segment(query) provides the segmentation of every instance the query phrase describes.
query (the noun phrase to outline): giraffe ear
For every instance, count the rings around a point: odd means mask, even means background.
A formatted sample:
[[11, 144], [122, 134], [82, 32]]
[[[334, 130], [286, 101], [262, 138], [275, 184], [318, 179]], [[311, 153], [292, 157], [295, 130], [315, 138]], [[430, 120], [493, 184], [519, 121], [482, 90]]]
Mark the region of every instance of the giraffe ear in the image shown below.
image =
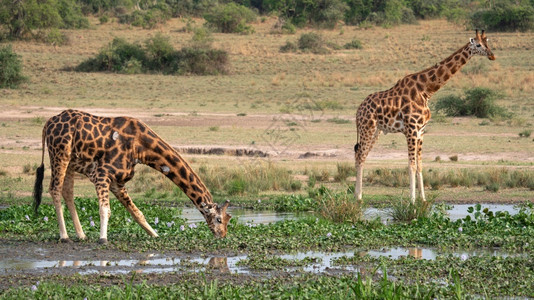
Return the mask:
[[473, 46], [475, 43], [475, 39], [474, 38], [470, 38], [470, 42]]
[[224, 214], [230, 203], [229, 199], [228, 201], [227, 199], [224, 204], [221, 207], [220, 205], [220, 210], [222, 214]]

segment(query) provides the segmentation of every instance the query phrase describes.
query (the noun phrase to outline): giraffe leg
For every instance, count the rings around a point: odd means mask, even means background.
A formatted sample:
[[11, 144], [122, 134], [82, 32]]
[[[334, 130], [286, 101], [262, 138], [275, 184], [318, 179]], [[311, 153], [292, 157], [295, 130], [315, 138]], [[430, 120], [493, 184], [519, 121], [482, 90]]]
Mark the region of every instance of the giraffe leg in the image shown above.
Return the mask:
[[76, 233], [79, 239], [84, 240], [86, 238], [79, 220], [74, 201], [73, 191], [74, 181], [74, 170], [69, 167], [66, 172], [63, 185], [62, 194], [70, 213], [74, 226]]
[[411, 134], [409, 134], [407, 138], [408, 149], [409, 163], [409, 169], [410, 191], [410, 199], [412, 203], [415, 203], [416, 195], [416, 153], [417, 155], [416, 149], [417, 141], [418, 139]]
[[422, 172], [422, 150], [423, 138], [421, 135], [421, 138], [417, 140], [417, 164], [416, 168], [417, 184], [419, 188], [420, 194], [422, 201], [426, 201], [424, 189], [423, 177]]
[[374, 121], [369, 121], [374, 125], [366, 128], [359, 128], [358, 132], [360, 133], [360, 142], [355, 147], [356, 178], [355, 187], [354, 193], [357, 200], [362, 200], [362, 191], [363, 171], [363, 167], [367, 156], [372, 148], [374, 144], [378, 139], [380, 132], [376, 127]]
[[62, 201], [62, 197], [61, 192], [63, 187], [65, 175], [68, 165], [68, 158], [66, 157], [61, 158], [58, 154], [55, 159], [51, 159], [51, 179], [50, 183], [49, 192], [52, 198], [55, 209], [58, 222], [59, 229], [60, 235], [60, 242], [71, 242], [67, 233], [63, 212]]
[[111, 213], [109, 199], [110, 180], [108, 178], [106, 172], [99, 172], [93, 182], [95, 185], [99, 203], [100, 227], [100, 236], [99, 243], [103, 244], [107, 243], [107, 231], [108, 223]]
[[124, 206], [133, 218], [150, 236], [154, 237], [158, 237], [158, 235], [148, 223], [142, 212], [138, 209], [131, 199], [127, 192], [125, 187], [114, 184], [111, 187], [111, 191]]

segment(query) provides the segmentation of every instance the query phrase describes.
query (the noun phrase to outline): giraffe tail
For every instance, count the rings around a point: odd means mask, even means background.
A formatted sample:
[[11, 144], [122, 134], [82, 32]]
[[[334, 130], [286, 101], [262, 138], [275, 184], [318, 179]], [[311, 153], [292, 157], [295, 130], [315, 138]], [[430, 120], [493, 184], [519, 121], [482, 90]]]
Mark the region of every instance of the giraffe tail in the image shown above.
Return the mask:
[[357, 142], [354, 146], [354, 150], [356, 154], [357, 153], [360, 146], [360, 141], [359, 130], [357, 114], [356, 115], [356, 124], [357, 138]]
[[36, 215], [37, 213], [38, 215], [38, 209], [41, 203], [42, 197], [43, 184], [44, 174], [44, 162], [45, 140], [45, 132], [43, 128], [42, 143], [42, 160], [41, 164], [36, 170], [36, 179], [34, 185], [33, 196], [34, 200], [33, 207]]

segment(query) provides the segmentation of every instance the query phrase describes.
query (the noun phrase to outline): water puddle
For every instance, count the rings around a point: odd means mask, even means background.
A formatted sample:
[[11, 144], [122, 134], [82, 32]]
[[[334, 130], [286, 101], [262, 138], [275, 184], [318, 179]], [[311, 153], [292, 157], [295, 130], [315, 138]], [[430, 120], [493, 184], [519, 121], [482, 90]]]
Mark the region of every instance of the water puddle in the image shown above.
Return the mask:
[[[229, 207], [227, 211], [233, 218], [238, 217], [238, 223], [245, 224], [267, 224], [274, 223], [280, 221], [291, 220], [295, 220], [302, 216], [306, 214], [298, 214], [286, 212], [279, 212], [267, 210], [263, 211], [239, 208], [237, 207]], [[184, 208], [182, 211], [182, 217], [186, 219], [188, 223], [194, 223], [205, 222], [204, 218], [196, 208]]]
[[[311, 215], [306, 213], [301, 213], [297, 214], [289, 212], [279, 212], [266, 210], [262, 211], [232, 207], [227, 210], [234, 217], [238, 217], [238, 222], [242, 224], [266, 224], [288, 220], [294, 220]], [[473, 217], [475, 213], [468, 213], [467, 209], [474, 206], [476, 204], [455, 204], [447, 211], [449, 218], [453, 221], [464, 218], [469, 215]], [[372, 220], [378, 218], [385, 222], [390, 222], [392, 219], [390, 215], [390, 208], [380, 209], [371, 207], [366, 209], [364, 212], [364, 220]], [[518, 208], [511, 204], [481, 204], [482, 210], [486, 208], [494, 212], [500, 211], [507, 212], [512, 215], [517, 214], [519, 210]], [[188, 223], [193, 223], [204, 222], [203, 216], [194, 208], [184, 208], [181, 215], [186, 219]]]
[[[450, 219], [453, 221], [465, 218], [468, 214], [472, 217], [474, 216], [474, 213], [469, 214], [467, 211], [468, 207], [472, 207], [476, 204], [454, 204], [451, 209], [447, 211]], [[509, 204], [481, 204], [482, 210], [487, 208], [491, 211], [495, 212], [500, 211], [507, 212], [511, 215], [516, 215], [520, 210], [513, 205]]]
[[[223, 273], [269, 275], [270, 271], [266, 271], [251, 269], [238, 263], [248, 257], [245, 255], [228, 257], [220, 256], [209, 257], [189, 256], [168, 256], [161, 254], [149, 254], [143, 259], [95, 260], [96, 259], [77, 260], [0, 259], [0, 274], [11, 274], [17, 272], [26, 272], [35, 273], [46, 272], [61, 273], [65, 271], [71, 271], [82, 275], [103, 273], [110, 274], [127, 274], [132, 272], [143, 273], [178, 273], [214, 271]], [[288, 267], [277, 271], [319, 273], [343, 271], [348, 272], [360, 272], [360, 267], [350, 265], [337, 266], [334, 261], [341, 257], [349, 257], [369, 255], [373, 257], [387, 257], [393, 259], [399, 259], [405, 257], [412, 257], [418, 259], [434, 260], [440, 255], [451, 255], [465, 259], [475, 256], [487, 255], [505, 257], [510, 255], [498, 249], [486, 250], [461, 251], [450, 253], [438, 253], [435, 249], [427, 248], [411, 248], [397, 247], [377, 250], [363, 251], [326, 252], [310, 251], [279, 255], [278, 257], [288, 260], [302, 260], [306, 258], [311, 258], [310, 263], [302, 267]]]

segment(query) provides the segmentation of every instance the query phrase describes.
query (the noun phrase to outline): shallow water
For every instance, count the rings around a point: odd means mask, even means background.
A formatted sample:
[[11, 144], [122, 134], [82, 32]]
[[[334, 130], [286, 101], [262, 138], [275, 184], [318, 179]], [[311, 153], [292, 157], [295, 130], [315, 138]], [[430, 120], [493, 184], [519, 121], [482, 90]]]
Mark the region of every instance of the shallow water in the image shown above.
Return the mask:
[[[238, 218], [238, 223], [245, 224], [267, 224], [287, 220], [293, 220], [298, 219], [300, 215], [304, 216], [306, 214], [298, 214], [286, 212], [278, 212], [270, 210], [256, 210], [246, 209], [235, 207], [228, 207], [227, 212], [234, 218]], [[196, 208], [184, 208], [182, 211], [182, 217], [186, 219], [188, 223], [192, 223], [205, 222], [204, 218]]]
[[[131, 272], [146, 273], [166, 273], [171, 272], [182, 273], [212, 270], [224, 273], [243, 274], [268, 274], [273, 271], [252, 270], [244, 266], [238, 266], [238, 262], [248, 257], [244, 255], [227, 257], [221, 256], [208, 257], [192, 256], [169, 256], [162, 254], [148, 254], [145, 259], [96, 260], [90, 259], [71, 260], [23, 259], [0, 259], [0, 274], [8, 274], [19, 271], [34, 273], [45, 272], [60, 272], [70, 269], [80, 274], [93, 274], [97, 273], [118, 274], [126, 274]], [[310, 251], [279, 255], [280, 258], [291, 260], [301, 260], [305, 258], [315, 258], [315, 262], [303, 267], [293, 267], [287, 268], [283, 271], [295, 271], [315, 273], [321, 273], [334, 271], [361, 272], [358, 266], [335, 266], [334, 260], [344, 256], [348, 257], [368, 255], [375, 257], [388, 257], [392, 259], [398, 259], [409, 256], [419, 259], [435, 260], [439, 255], [452, 255], [466, 259], [473, 256], [488, 255], [505, 257], [510, 255], [498, 249], [488, 250], [460, 251], [448, 253], [438, 253], [435, 249], [427, 248], [411, 248], [397, 247], [365, 251], [361, 250], [338, 252], [330, 252]]]
[[[267, 224], [287, 220], [292, 220], [311, 215], [306, 213], [301, 213], [297, 214], [288, 212], [278, 212], [270, 210], [254, 210], [231, 207], [227, 210], [233, 217], [237, 217], [240, 224]], [[467, 211], [468, 208], [473, 206], [476, 204], [454, 204], [451, 209], [447, 211], [450, 219], [453, 221], [464, 218], [470, 214], [473, 218], [473, 213], [469, 214]], [[390, 213], [390, 209], [379, 209], [370, 207], [366, 209], [364, 213], [364, 219], [371, 220], [378, 217], [383, 221], [391, 221]], [[487, 208], [493, 212], [502, 211], [508, 212], [512, 215], [516, 214], [518, 210], [514, 205], [508, 204], [481, 204], [482, 209]], [[193, 223], [204, 222], [204, 218], [196, 208], [184, 208], [182, 214], [188, 223]]]

